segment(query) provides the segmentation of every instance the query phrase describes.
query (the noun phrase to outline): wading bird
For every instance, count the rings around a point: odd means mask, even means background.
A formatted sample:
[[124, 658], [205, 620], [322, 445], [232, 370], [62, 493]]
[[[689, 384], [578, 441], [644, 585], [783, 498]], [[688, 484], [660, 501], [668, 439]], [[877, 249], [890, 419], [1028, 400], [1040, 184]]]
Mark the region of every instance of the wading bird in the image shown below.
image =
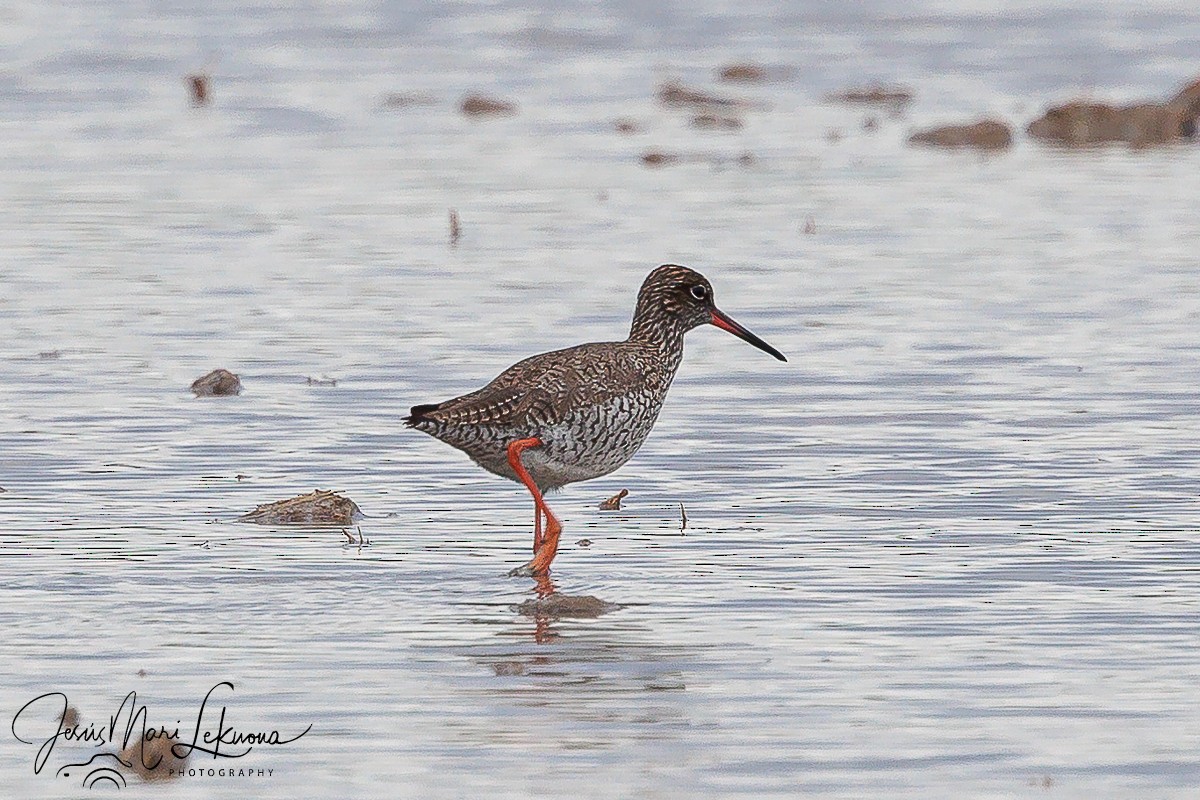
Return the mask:
[[444, 402], [414, 406], [403, 422], [460, 450], [487, 471], [524, 484], [534, 498], [534, 558], [510, 575], [546, 575], [555, 555], [563, 527], [545, 503], [543, 492], [608, 474], [626, 463], [642, 445], [655, 421], [682, 358], [684, 333], [709, 323], [739, 337], [783, 362], [786, 357], [716, 307], [710, 282], [692, 268], [666, 264], [653, 270], [640, 287], [629, 337], [621, 342], [590, 343], [529, 357], [507, 369], [484, 388]]

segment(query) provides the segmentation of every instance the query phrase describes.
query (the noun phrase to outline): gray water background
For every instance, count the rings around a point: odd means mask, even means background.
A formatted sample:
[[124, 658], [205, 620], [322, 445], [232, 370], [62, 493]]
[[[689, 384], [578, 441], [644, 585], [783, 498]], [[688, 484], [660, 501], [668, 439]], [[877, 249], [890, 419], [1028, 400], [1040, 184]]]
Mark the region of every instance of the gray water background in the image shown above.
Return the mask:
[[[1165, 97], [1199, 74], [1200, 16], [1191, 3], [669, 4], [270, 4], [18, 2], [0, 10], [0, 481], [0, 784], [8, 797], [83, 796], [5, 731], [18, 707], [42, 692], [67, 691], [85, 721], [105, 720], [132, 689], [157, 721], [189, 720], [214, 682], [233, 681], [229, 715], [241, 729], [313, 730], [289, 747], [261, 748], [232, 766], [275, 769], [270, 780], [189, 779], [124, 790], [143, 797], [948, 797], [1189, 798], [1200, 792], [1197, 326], [1197, 148], [1060, 152], [1025, 141], [995, 158], [906, 148], [910, 127], [995, 113], [1021, 125], [1048, 103], [1084, 94], [1120, 101]], [[531, 516], [526, 494], [398, 422], [409, 406], [469, 391], [532, 352], [623, 336], [640, 279], [661, 262], [689, 263], [712, 279], [720, 306], [791, 357], [782, 365], [713, 328], [696, 331], [654, 435], [625, 469], [551, 498], [567, 529], [553, 573], [557, 590], [626, 606], [596, 619], [536, 619], [514, 611], [534, 586], [503, 574], [528, 556]], [[339, 530], [269, 528], [232, 521], [255, 505], [319, 488], [339, 489], [362, 506], [368, 547], [347, 546]], [[669, 78], [758, 102], [737, 133], [698, 132], [653, 97]], [[910, 84], [918, 97], [904, 117], [822, 103], [825, 92], [877, 80]], [[713, 69], [741, 58], [792, 69], [791, 77], [759, 87], [716, 87]], [[196, 400], [186, 386], [216, 365], [239, 372], [247, 389], [236, 399]], [[455, 105], [471, 89], [518, 102], [516, 117], [465, 119]], [[214, 105], [189, 108], [183, 75], [209, 69]], [[652, 148], [696, 157], [657, 171], [639, 161]], [[385, 108], [389, 92], [428, 93], [433, 106]], [[628, 487], [625, 511], [602, 514], [596, 503]], [[447, 245], [448, 208], [462, 217], [462, 241]], [[616, 118], [636, 119], [644, 132], [618, 136]]]

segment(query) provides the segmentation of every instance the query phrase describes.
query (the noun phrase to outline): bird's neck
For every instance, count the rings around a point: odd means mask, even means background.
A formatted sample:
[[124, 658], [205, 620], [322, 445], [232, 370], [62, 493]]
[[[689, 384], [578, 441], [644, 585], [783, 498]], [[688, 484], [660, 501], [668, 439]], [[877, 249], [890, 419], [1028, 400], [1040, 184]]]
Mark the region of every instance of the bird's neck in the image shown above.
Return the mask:
[[687, 331], [677, 318], [652, 308], [644, 308], [640, 303], [631, 326], [629, 341], [658, 351], [667, 360], [677, 365], [682, 356], [684, 335]]

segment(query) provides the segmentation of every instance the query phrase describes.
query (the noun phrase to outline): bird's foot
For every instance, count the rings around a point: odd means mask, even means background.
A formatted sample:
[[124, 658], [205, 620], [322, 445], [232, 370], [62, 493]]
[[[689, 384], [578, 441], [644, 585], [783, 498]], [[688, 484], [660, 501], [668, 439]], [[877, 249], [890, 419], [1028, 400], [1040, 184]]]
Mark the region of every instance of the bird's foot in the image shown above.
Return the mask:
[[535, 569], [533, 560], [521, 566], [514, 568], [507, 573], [507, 577], [534, 577], [546, 574]]

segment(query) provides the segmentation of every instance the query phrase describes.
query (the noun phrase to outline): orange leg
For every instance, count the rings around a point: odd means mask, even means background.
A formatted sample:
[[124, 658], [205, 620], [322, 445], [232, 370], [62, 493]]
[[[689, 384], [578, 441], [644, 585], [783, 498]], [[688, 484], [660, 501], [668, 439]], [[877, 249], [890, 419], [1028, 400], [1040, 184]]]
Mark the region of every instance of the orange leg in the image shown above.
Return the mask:
[[[522, 567], [513, 570], [509, 575], [542, 575], [546, 574], [555, 555], [562, 528], [560, 523], [547, 506], [541, 492], [521, 461], [521, 453], [526, 449], [543, 445], [537, 436], [513, 441], [507, 448], [507, 457], [511, 467], [530, 492], [535, 502], [535, 557]], [[539, 512], [544, 515], [546, 521], [545, 532], [541, 531], [540, 520], [536, 518]]]
[[535, 519], [534, 536], [533, 551], [535, 556], [542, 542], [543, 535], [542, 528], [542, 518], [541, 509], [535, 501]]

